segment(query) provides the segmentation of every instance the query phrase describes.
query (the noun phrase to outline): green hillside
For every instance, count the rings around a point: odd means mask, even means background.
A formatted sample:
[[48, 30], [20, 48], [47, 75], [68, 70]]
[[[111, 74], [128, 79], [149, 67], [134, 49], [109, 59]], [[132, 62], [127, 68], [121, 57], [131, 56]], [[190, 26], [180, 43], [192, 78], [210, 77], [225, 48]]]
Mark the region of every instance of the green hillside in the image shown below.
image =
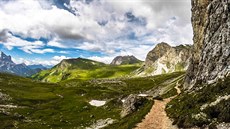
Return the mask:
[[86, 80], [96, 78], [114, 78], [124, 76], [129, 74], [140, 67], [141, 65], [142, 64], [122, 65], [117, 66], [111, 65], [106, 65], [106, 64], [91, 60], [80, 58], [76, 58], [78, 59], [68, 59], [64, 60], [57, 65], [52, 68], [53, 69], [42, 71], [39, 73], [32, 76], [33, 79], [45, 82], [58, 82], [60, 81], [73, 79]]
[[[0, 122], [1, 120], [0, 128], [19, 128], [28, 129], [32, 127], [33, 129], [60, 128], [80, 128], [91, 127], [97, 120], [110, 118], [116, 121], [111, 125], [107, 127], [111, 129], [124, 129], [131, 128], [145, 116], [152, 106], [153, 102], [148, 100], [144, 101], [144, 105], [140, 107], [140, 109], [134, 113], [122, 119], [120, 115], [122, 104], [121, 99], [131, 94], [140, 93], [151, 89], [155, 89], [161, 87], [166, 87], [170, 86], [168, 91], [166, 92], [171, 94], [167, 96], [172, 96], [172, 94], [175, 89], [173, 89], [178, 79], [176, 79], [185, 73], [175, 73], [171, 74], [167, 74], [150, 77], [126, 79], [111, 79], [113, 80], [106, 79], [83, 81], [78, 81], [72, 80], [64, 81], [58, 84], [53, 84], [36, 82], [29, 79], [6, 74], [0, 74]], [[107, 101], [105, 105], [100, 107], [96, 107], [89, 104], [90, 100], [102, 100]]]
[[184, 92], [170, 102], [169, 102], [167, 107], [166, 109], [168, 116], [174, 119], [174, 123], [178, 125], [181, 128], [191, 128], [195, 126], [197, 126], [201, 129], [203, 125], [208, 125], [213, 128], [214, 128], [216, 124], [223, 122], [224, 122], [228, 123], [230, 119], [230, 102], [228, 98], [230, 98], [230, 86], [229, 88], [230, 80], [230, 76], [229, 76], [224, 79], [219, 79], [217, 83], [205, 85], [201, 85], [199, 84], [195, 86], [201, 86], [204, 88], [200, 88], [195, 92]]

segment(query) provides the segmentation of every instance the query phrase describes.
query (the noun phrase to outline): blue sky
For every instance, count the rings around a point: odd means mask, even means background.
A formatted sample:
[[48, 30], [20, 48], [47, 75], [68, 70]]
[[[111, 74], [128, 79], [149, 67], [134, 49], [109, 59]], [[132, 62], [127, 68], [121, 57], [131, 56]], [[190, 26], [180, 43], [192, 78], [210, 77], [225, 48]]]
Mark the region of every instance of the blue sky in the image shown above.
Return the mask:
[[166, 42], [173, 46], [181, 44], [192, 44], [192, 29], [190, 19], [191, 16], [190, 7], [191, 9], [190, 0], [127, 0], [44, 0], [4, 0], [0, 2], [0, 50], [12, 56], [16, 63], [55, 65], [63, 59], [80, 57], [87, 58], [103, 62], [108, 63], [116, 56], [121, 55], [133, 55], [142, 60], [144, 60], [148, 52], [159, 42]]

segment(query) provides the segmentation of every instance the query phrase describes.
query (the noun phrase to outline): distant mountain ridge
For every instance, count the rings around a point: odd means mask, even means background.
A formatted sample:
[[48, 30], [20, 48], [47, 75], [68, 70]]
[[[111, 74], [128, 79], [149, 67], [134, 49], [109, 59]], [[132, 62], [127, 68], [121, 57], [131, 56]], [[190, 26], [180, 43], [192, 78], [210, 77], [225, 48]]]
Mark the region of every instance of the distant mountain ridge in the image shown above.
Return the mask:
[[44, 70], [48, 69], [44, 66], [40, 64], [36, 65], [28, 65], [29, 68], [34, 69], [38, 69]]
[[119, 56], [115, 57], [111, 63], [109, 64], [114, 65], [122, 65], [133, 64], [142, 62], [142, 61], [138, 59], [134, 56], [133, 55], [131, 56]]
[[95, 61], [89, 59], [79, 58], [74, 58], [72, 59], [65, 59], [63, 60], [58, 64], [52, 68], [48, 70], [44, 70], [32, 76], [33, 79], [45, 82], [61, 82], [59, 81], [74, 79], [85, 80], [97, 78], [112, 78], [124, 76], [128, 75], [141, 66], [139, 64], [125, 65], [110, 65]]
[[1, 52], [0, 61], [0, 72], [9, 73], [17, 75], [26, 77], [29, 76], [30, 76], [40, 71], [42, 70], [40, 69], [32, 69], [25, 64], [24, 63], [20, 64], [17, 64], [13, 62], [11, 56], [9, 55], [8, 57], [5, 53]]
[[191, 50], [192, 46], [190, 45], [181, 45], [174, 47], [173, 47], [168, 44], [164, 42], [160, 42], [162, 43], [157, 44], [154, 49], [149, 52], [146, 57], [144, 66], [143, 66], [138, 70], [136, 72], [137, 75], [140, 76], [146, 76], [157, 75], [166, 73], [170, 73], [178, 71], [185, 71], [187, 68], [189, 63], [189, 59], [191, 55]]

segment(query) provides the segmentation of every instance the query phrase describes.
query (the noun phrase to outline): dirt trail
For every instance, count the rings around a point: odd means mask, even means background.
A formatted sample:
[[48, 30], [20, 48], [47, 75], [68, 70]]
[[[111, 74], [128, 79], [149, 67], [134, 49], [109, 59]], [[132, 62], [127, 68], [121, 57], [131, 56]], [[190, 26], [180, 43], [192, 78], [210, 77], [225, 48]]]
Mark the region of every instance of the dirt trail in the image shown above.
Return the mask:
[[[172, 99], [177, 96], [177, 95], [172, 97], [162, 100], [164, 101], [156, 100], [155, 99], [154, 104], [152, 108], [148, 114], [145, 117], [142, 121], [141, 123], [137, 124], [136, 128], [134, 129], [178, 129], [177, 126], [173, 125], [172, 126], [172, 121], [168, 118], [166, 112], [165, 113], [165, 108], [168, 102], [172, 101], [170, 100]], [[182, 93], [181, 92], [181, 91], [178, 87], [179, 85], [178, 82], [175, 88], [176, 89], [178, 94]]]

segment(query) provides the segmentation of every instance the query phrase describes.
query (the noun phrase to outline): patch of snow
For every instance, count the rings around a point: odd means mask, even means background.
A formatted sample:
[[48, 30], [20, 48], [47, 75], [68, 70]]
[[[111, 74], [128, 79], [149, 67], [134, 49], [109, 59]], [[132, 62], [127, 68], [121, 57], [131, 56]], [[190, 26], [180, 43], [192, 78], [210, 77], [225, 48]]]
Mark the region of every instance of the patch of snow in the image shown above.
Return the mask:
[[149, 95], [146, 94], [138, 94], [139, 97], [145, 97]]
[[106, 104], [106, 101], [96, 100], [91, 100], [89, 103], [90, 105], [98, 107], [102, 106]]

